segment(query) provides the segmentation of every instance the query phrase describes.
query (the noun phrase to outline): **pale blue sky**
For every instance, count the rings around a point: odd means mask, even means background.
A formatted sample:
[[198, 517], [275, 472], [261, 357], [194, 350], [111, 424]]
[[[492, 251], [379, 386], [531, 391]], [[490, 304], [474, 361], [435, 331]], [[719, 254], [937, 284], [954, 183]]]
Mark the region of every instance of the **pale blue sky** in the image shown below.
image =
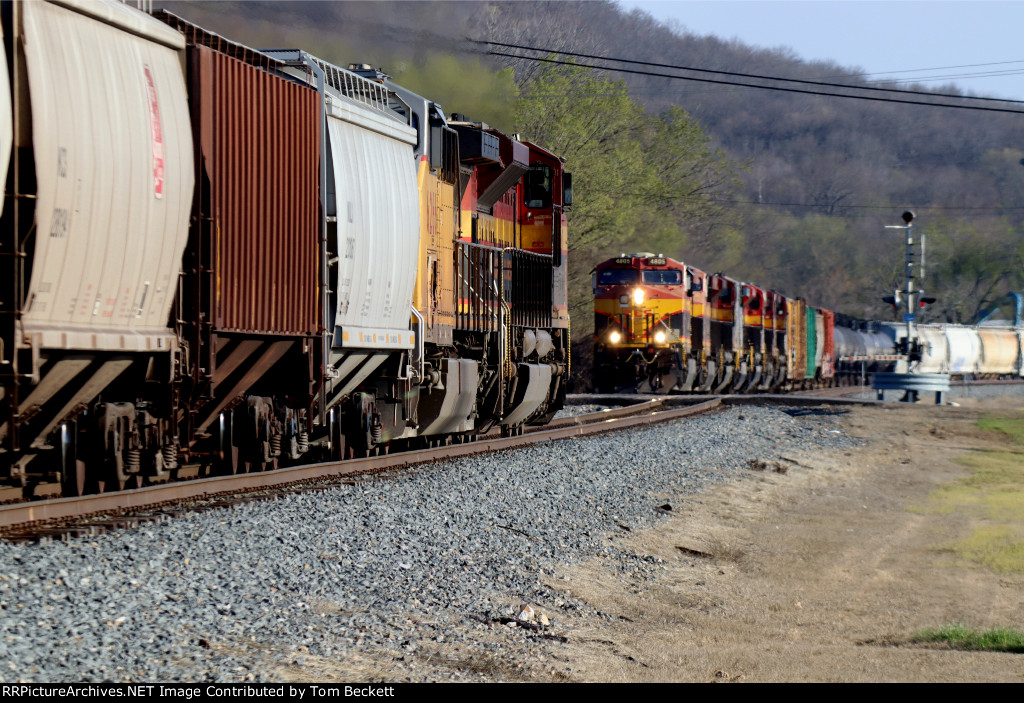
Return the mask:
[[985, 1], [929, 0], [906, 1], [862, 0], [618, 0], [623, 9], [638, 7], [660, 20], [675, 20], [692, 33], [738, 39], [744, 43], [762, 48], [788, 47], [805, 60], [831, 60], [845, 67], [861, 67], [865, 72], [881, 74], [869, 78], [920, 79], [924, 86], [937, 88], [950, 83], [977, 94], [1024, 100], [1024, 0]]

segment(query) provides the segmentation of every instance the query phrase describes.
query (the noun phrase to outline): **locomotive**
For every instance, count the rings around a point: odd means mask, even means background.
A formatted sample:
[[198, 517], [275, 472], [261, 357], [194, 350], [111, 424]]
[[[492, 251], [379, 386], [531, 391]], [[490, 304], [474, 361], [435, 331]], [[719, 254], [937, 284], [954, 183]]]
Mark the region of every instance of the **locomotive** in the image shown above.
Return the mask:
[[653, 392], [768, 392], [835, 382], [834, 313], [718, 273], [710, 274], [664, 255], [642, 252], [615, 257], [596, 265], [593, 280], [595, 308], [595, 379], [598, 390], [608, 392], [625, 387]]
[[112, 0], [3, 3], [4, 70], [0, 71], [0, 162], [6, 176], [0, 238], [0, 483], [25, 486], [59, 480], [66, 495], [121, 489], [185, 475], [185, 466], [202, 473], [265, 470], [286, 462], [370, 455], [398, 445], [463, 441], [498, 424], [506, 436], [547, 421], [564, 403], [569, 358], [566, 209], [571, 205], [571, 177], [562, 158], [530, 142], [460, 116], [449, 120], [440, 105], [393, 83], [387, 75], [362, 64], [340, 68], [300, 50], [254, 50], [164, 12], [144, 13]]
[[911, 373], [941, 373], [962, 378], [1019, 378], [1024, 375], [1024, 327], [988, 325], [914, 324], [919, 342], [907, 353], [907, 324], [861, 321], [719, 274], [710, 274], [660, 254], [641, 252], [615, 257], [596, 265], [593, 276], [595, 323], [594, 348], [594, 386], [603, 393], [629, 388], [637, 392], [770, 392], [865, 382], [869, 373], [902, 369]]

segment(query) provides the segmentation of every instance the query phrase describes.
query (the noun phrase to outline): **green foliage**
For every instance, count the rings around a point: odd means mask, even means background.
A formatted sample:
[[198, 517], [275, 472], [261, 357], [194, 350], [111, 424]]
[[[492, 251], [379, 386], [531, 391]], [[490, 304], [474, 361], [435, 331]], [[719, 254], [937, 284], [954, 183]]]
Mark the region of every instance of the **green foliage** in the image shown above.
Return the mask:
[[977, 425], [980, 429], [998, 432], [1015, 444], [1024, 444], [1024, 417], [1018, 417], [1009, 416], [1005, 417], [984, 417], [977, 422]]
[[570, 313], [574, 321], [575, 338], [590, 337], [592, 316], [591, 270], [597, 262], [623, 252], [654, 251], [678, 258], [695, 247], [716, 250], [719, 259], [735, 264], [745, 247], [735, 212], [715, 200], [737, 185], [735, 167], [683, 109], [672, 108], [659, 115], [650, 115], [627, 94], [625, 84], [578, 66], [546, 66], [532, 74], [522, 88], [514, 119], [514, 131], [564, 158], [574, 180], [574, 205], [569, 213], [570, 257], [569, 267]]
[[1024, 454], [1015, 446], [1024, 443], [1024, 418], [1016, 414], [982, 418], [978, 423], [979, 428], [992, 432], [991, 447], [957, 459], [971, 472], [958, 480], [942, 485], [930, 494], [925, 504], [911, 508], [916, 511], [943, 514], [959, 513], [971, 517], [973, 524], [968, 535], [947, 545], [950, 551], [968, 562], [984, 566], [998, 573], [1013, 574], [1024, 573], [1024, 536], [1019, 517], [1024, 513]]
[[510, 130], [512, 126], [509, 117], [512, 111], [517, 92], [511, 68], [498, 70], [475, 59], [459, 58], [446, 54], [431, 54], [421, 61], [400, 60], [393, 64], [393, 81], [440, 104], [447, 113], [460, 112], [474, 121], [485, 122], [503, 131]]
[[985, 631], [981, 631], [970, 629], [961, 624], [954, 624], [935, 629], [924, 630], [914, 635], [911, 641], [915, 643], [940, 643], [945, 644], [954, 649], [981, 651], [995, 651], [1019, 653], [1024, 652], [1024, 632], [1009, 628], [997, 628]]
[[940, 220], [929, 224], [927, 230], [928, 263], [923, 286], [938, 298], [936, 305], [937, 311], [945, 321], [969, 324], [974, 323], [982, 312], [995, 306], [1008, 305], [1007, 292], [1020, 290], [1024, 282], [1024, 246], [1014, 226], [1008, 222], [989, 218], [968, 221]]
[[572, 67], [553, 67], [538, 73], [529, 84], [521, 87], [524, 96], [518, 102], [514, 120], [516, 132], [566, 159], [569, 169], [574, 175], [574, 205], [571, 215], [571, 234], [573, 250], [592, 251], [612, 238], [629, 241], [633, 232], [635, 204], [632, 197], [646, 178], [642, 151], [638, 148], [646, 117], [641, 108], [629, 98], [623, 82], [600, 79], [587, 69]]

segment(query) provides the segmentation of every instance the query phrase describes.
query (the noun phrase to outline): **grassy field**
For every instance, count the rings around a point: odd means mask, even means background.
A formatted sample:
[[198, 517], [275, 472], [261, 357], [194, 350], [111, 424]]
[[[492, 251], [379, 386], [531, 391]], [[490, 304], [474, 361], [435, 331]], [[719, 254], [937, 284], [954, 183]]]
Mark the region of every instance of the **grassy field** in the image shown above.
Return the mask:
[[954, 649], [1024, 653], [1024, 632], [1007, 628], [998, 628], [986, 631], [973, 630], [958, 624], [932, 630], [926, 630], [917, 634], [911, 641], [917, 643], [925, 643], [942, 644]]
[[973, 517], [974, 528], [967, 537], [948, 545], [949, 550], [962, 560], [987, 567], [998, 573], [1011, 574], [1024, 573], [1024, 486], [1024, 416], [992, 416], [981, 419], [977, 425], [990, 443], [990, 448], [976, 451], [958, 461], [970, 470], [970, 474], [933, 492], [925, 504], [911, 507], [915, 513], [947, 514], [956, 511], [968, 511]]

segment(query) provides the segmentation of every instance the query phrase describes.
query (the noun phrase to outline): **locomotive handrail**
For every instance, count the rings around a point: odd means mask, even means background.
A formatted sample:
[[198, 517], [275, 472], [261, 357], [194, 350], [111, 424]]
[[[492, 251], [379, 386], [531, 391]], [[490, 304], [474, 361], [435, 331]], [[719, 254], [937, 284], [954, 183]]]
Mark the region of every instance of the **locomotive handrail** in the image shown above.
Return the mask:
[[424, 318], [414, 306], [410, 306], [410, 310], [417, 321], [416, 338], [416, 346], [417, 358], [419, 366], [419, 376], [417, 381], [422, 383], [424, 379], [424, 367], [425, 363], [424, 358], [424, 342], [423, 338]]

